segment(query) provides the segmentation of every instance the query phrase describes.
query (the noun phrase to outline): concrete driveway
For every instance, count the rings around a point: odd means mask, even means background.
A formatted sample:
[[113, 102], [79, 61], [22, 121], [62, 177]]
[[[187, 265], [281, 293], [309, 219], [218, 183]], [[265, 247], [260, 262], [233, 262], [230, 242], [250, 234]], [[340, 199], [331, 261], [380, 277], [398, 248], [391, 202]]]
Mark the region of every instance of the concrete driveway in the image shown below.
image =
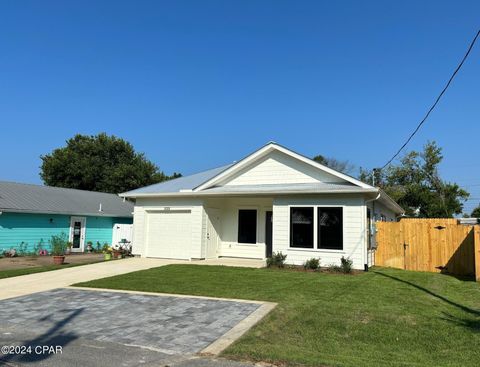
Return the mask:
[[[17, 353], [0, 356], [0, 361], [9, 365], [70, 366], [159, 366], [248, 366], [252, 365], [222, 360], [198, 358], [196, 354], [219, 342], [219, 338], [229, 333], [257, 313], [257, 320], [266, 313], [261, 302], [223, 300], [199, 297], [171, 296], [71, 288], [63, 288], [0, 301], [0, 345], [14, 345], [26, 349], [23, 355]], [[39, 353], [38, 346], [54, 346], [57, 350]]]
[[224, 265], [229, 266], [252, 267], [263, 267], [266, 263], [262, 260], [240, 259], [219, 259], [192, 261], [146, 258], [129, 258], [127, 259], [111, 261], [56, 270], [9, 278], [0, 279], [0, 300], [54, 289], [69, 286], [73, 284], [127, 273], [172, 264]]
[[73, 267], [15, 277], [0, 279], [0, 299], [5, 299], [68, 286], [77, 283], [126, 273], [141, 270], [172, 264], [181, 263], [189, 263], [185, 261], [160, 259], [130, 258], [127, 259], [117, 260]]

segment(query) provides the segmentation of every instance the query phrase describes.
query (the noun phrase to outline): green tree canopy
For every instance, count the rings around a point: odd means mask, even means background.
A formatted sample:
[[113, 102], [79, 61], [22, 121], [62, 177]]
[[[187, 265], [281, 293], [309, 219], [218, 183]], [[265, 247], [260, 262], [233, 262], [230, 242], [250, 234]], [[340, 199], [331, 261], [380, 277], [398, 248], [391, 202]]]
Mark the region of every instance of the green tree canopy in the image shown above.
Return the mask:
[[471, 213], [470, 217], [475, 218], [480, 218], [480, 205], [474, 209], [473, 210]]
[[387, 169], [373, 171], [361, 170], [360, 179], [365, 182], [372, 183], [372, 177], [375, 176], [375, 185], [380, 187], [406, 210], [406, 215], [431, 218], [447, 218], [462, 213], [464, 201], [469, 197], [469, 193], [462, 189], [455, 183], [444, 182], [440, 177], [438, 167], [443, 158], [441, 148], [434, 142], [427, 142], [422, 152], [412, 151], [408, 153], [403, 157], [398, 165], [390, 165]]
[[66, 142], [66, 146], [54, 150], [49, 154], [41, 156], [42, 162], [40, 175], [46, 185], [112, 193], [119, 193], [181, 176], [175, 172], [172, 176], [165, 175], [155, 164], [150, 161], [141, 153], [136, 152], [131, 144], [123, 139], [103, 133], [94, 136], [90, 136], [77, 134]]
[[354, 168], [354, 165], [350, 164], [349, 161], [342, 161], [335, 158], [330, 157], [326, 157], [322, 155], [317, 155], [312, 159], [315, 161], [328, 167], [340, 172], [348, 174], [351, 173]]

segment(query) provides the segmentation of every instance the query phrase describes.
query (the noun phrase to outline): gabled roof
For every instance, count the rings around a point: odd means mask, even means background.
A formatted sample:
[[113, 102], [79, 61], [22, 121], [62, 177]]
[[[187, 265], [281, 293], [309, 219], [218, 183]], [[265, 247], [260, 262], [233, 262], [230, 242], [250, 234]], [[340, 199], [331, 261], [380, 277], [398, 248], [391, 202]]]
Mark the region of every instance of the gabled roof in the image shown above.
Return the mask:
[[200, 191], [208, 187], [214, 186], [214, 185], [222, 180], [232, 176], [236, 173], [256, 160], [260, 159], [265, 156], [274, 151], [278, 151], [283, 153], [306, 164], [346, 181], [363, 188], [370, 189], [374, 187], [343, 173], [337, 171], [291, 150], [276, 143], [271, 142], [249, 155], [214, 177], [198, 186], [194, 191]]
[[19, 183], [0, 181], [0, 211], [5, 212], [58, 214], [94, 216], [121, 217], [132, 217], [133, 205], [131, 202], [125, 201], [117, 195], [105, 193], [63, 188]]
[[[279, 151], [307, 164], [330, 174], [342, 180], [336, 187], [333, 183], [328, 183], [305, 186], [298, 184], [291, 185], [286, 189], [297, 191], [300, 189], [320, 190], [320, 192], [330, 192], [338, 189], [345, 191], [345, 185], [350, 185], [347, 189], [357, 191], [366, 191], [377, 192], [377, 189], [345, 174], [341, 173], [290, 150], [275, 143], [269, 143], [241, 160], [235, 163], [212, 169], [191, 175], [144, 187], [124, 193], [119, 196], [126, 197], [155, 196], [179, 195], [183, 194], [191, 196], [193, 193], [202, 194], [233, 190], [232, 188], [221, 187], [215, 187], [218, 182], [232, 176], [247, 166], [274, 151]], [[270, 185], [249, 185], [245, 190], [251, 193], [256, 188], [263, 191], [262, 187]], [[243, 189], [237, 187], [237, 192]]]
[[[322, 194], [347, 193], [380, 193], [379, 189], [350, 176], [330, 168], [275, 143], [271, 142], [236, 163], [212, 169], [195, 174], [156, 184], [120, 194], [123, 197], [167, 197], [229, 195], [248, 195], [301, 193]], [[229, 185], [222, 185], [222, 182], [228, 181], [232, 177], [262, 158], [275, 151], [277, 151], [337, 178], [339, 182], [331, 182], [280, 184]], [[379, 197], [380, 201], [386, 200], [388, 204], [399, 212], [404, 211], [395, 202], [383, 193]]]

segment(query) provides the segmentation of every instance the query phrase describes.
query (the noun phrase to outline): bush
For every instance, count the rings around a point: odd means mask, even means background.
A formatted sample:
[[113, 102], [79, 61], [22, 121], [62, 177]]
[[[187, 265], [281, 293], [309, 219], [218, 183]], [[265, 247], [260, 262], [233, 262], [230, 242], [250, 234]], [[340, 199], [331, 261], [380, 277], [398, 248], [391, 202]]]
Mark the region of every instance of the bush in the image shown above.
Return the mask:
[[334, 272], [348, 274], [352, 273], [353, 267], [352, 269], [353, 262], [352, 260], [343, 256], [342, 256], [340, 265], [332, 264], [327, 267], [330, 272]]
[[309, 270], [317, 270], [320, 266], [320, 259], [316, 258], [312, 258], [304, 262], [304, 269]]
[[51, 254], [54, 256], [63, 256], [65, 253], [67, 246], [68, 239], [66, 234], [62, 232], [60, 235], [54, 235], [52, 236], [50, 241], [51, 245]]
[[342, 272], [341, 267], [339, 265], [331, 264], [328, 266], [328, 270], [329, 272], [338, 273]]
[[353, 262], [350, 258], [346, 258], [343, 256], [342, 255], [341, 261], [341, 265], [340, 267], [342, 272], [346, 274], [352, 272], [352, 268]]
[[283, 268], [285, 264], [285, 261], [287, 257], [288, 256], [281, 253], [283, 252], [276, 252], [278, 253], [273, 252], [271, 257], [267, 258], [266, 265], [267, 263], [267, 267], [271, 267], [276, 266], [276, 267]]

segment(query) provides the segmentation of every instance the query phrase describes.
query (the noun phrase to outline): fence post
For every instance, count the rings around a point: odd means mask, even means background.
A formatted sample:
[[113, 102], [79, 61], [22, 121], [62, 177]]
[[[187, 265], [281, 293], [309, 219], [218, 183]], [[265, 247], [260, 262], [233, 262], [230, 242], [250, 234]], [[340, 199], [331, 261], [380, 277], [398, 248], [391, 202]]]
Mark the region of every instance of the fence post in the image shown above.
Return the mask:
[[476, 281], [480, 281], [480, 225], [474, 225], [474, 254], [475, 260], [474, 258], [475, 264], [475, 275]]

